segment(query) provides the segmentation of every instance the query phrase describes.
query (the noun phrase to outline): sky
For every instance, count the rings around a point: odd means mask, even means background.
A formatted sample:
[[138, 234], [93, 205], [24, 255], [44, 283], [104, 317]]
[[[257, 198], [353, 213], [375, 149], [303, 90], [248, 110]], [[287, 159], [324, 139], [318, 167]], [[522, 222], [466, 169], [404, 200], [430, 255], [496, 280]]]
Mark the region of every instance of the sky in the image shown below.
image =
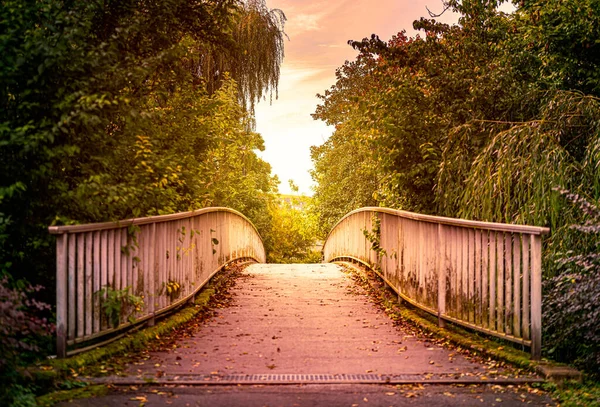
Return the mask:
[[[427, 7], [433, 12], [440, 12], [444, 9], [440, 0], [266, 0], [267, 7], [281, 9], [287, 17], [285, 31], [289, 38], [285, 43], [285, 56], [279, 82], [279, 97], [270, 104], [268, 100], [259, 102], [256, 108], [256, 129], [265, 139], [265, 151], [259, 154], [263, 159], [271, 164], [273, 172], [280, 178], [280, 192], [286, 194], [291, 192], [287, 180], [292, 179], [303, 194], [312, 195], [312, 180], [308, 172], [313, 168], [310, 158], [310, 146], [323, 144], [332, 133], [333, 129], [322, 122], [313, 120], [311, 116], [319, 102], [316, 93], [323, 93], [335, 83], [335, 70], [347, 60], [354, 60], [357, 53], [347, 44], [347, 40], [360, 40], [374, 33], [385, 41], [403, 29], [411, 36], [415, 34], [411, 23], [423, 16], [428, 16]], [[457, 16], [447, 12], [438, 20], [452, 23], [456, 22]]]

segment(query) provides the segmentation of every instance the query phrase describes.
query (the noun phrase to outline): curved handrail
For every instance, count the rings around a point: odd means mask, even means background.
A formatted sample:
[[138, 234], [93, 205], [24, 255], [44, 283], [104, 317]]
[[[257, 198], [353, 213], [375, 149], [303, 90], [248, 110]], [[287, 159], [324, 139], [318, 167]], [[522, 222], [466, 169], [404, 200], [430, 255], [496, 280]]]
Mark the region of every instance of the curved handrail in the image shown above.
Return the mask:
[[352, 211], [337, 222], [327, 236], [323, 249], [325, 261], [356, 259], [372, 268], [406, 301], [426, 311], [438, 316], [441, 326], [444, 320], [454, 322], [482, 332], [531, 347], [533, 358], [540, 358], [541, 352], [541, 235], [549, 233], [549, 228], [473, 221], [419, 214], [387, 208], [369, 207]]
[[550, 233], [550, 228], [544, 227], [488, 222], [479, 221], [422, 214], [407, 211], [381, 207], [363, 207], [350, 212], [340, 219], [332, 228], [333, 229], [346, 218], [360, 212], [372, 212], [385, 213], [399, 216], [404, 218], [433, 223], [443, 224], [453, 226], [461, 226], [489, 230], [493, 230], [520, 233], [526, 233], [538, 235], [542, 235]]
[[[263, 241], [255, 226], [243, 214], [228, 208], [212, 207], [182, 213], [91, 224], [49, 227], [49, 232], [57, 236], [57, 352], [59, 357], [67, 356], [67, 346], [85, 343], [112, 336], [135, 324], [154, 319], [158, 315], [181, 305], [192, 298], [209, 281], [212, 276], [230, 262], [239, 260], [266, 261]], [[134, 313], [135, 321], [127, 321], [133, 304], [118, 298], [133, 295], [142, 300], [144, 305]], [[110, 292], [120, 313], [113, 322], [104, 310], [111, 300]]]
[[206, 213], [217, 212], [227, 212], [232, 213], [246, 220], [255, 230], [260, 237], [258, 230], [252, 222], [243, 214], [233, 209], [225, 207], [209, 207], [196, 210], [171, 214], [150, 216], [151, 217], [133, 218], [116, 221], [83, 224], [56, 226], [49, 226], [48, 230], [50, 234], [76, 233], [102, 230], [139, 225], [164, 222], [188, 218]]

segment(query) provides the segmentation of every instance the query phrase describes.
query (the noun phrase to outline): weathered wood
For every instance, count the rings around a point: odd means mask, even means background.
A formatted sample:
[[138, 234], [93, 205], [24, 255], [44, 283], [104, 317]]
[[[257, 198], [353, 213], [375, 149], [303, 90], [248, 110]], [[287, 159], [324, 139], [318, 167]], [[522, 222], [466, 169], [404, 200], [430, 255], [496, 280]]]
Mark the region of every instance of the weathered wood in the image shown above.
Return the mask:
[[85, 335], [84, 327], [85, 311], [84, 302], [85, 294], [84, 290], [85, 270], [85, 235], [80, 233], [77, 237], [77, 256], [76, 283], [77, 289], [76, 296], [77, 306], [76, 311], [77, 319], [76, 336], [79, 337]]
[[481, 278], [482, 268], [481, 264], [482, 260], [482, 230], [474, 230], [474, 267], [470, 274], [470, 295], [473, 312], [473, 316], [469, 321], [476, 325], [481, 325], [482, 321], [481, 312]]
[[101, 260], [100, 255], [101, 251], [100, 247], [101, 239], [101, 232], [97, 231], [98, 232], [92, 232], [94, 241], [93, 244], [93, 288], [92, 292], [93, 308], [92, 317], [93, 329], [93, 333], [98, 333], [101, 329], [100, 322], [101, 324], [101, 312], [100, 297], [98, 293], [101, 288]]
[[512, 334], [513, 321], [512, 316], [513, 309], [512, 304], [513, 273], [512, 254], [512, 235], [509, 233], [505, 233], [505, 278], [504, 285], [505, 289], [504, 306], [504, 318], [505, 332], [508, 334]]
[[76, 337], [76, 291], [76, 236], [69, 236], [68, 249], [68, 323], [67, 338], [70, 340]]
[[[265, 262], [265, 253], [263, 243], [255, 227], [242, 215], [235, 211], [222, 208], [208, 208], [203, 210], [174, 215], [127, 221], [70, 227], [51, 227], [49, 231], [57, 235], [57, 351], [60, 358], [68, 354], [67, 345], [83, 344], [88, 341], [98, 341], [107, 336], [120, 335], [123, 328], [132, 324], [127, 321], [127, 311], [120, 316], [119, 327], [115, 329], [102, 311], [102, 305], [107, 295], [101, 296], [97, 293], [106, 288], [121, 290], [130, 287], [130, 294], [144, 297], [144, 307], [136, 316], [138, 323], [149, 321], [155, 316], [189, 301], [214, 273], [221, 269], [226, 262], [242, 257]], [[168, 299], [165, 286], [170, 279], [179, 283], [181, 288], [178, 298]], [[220, 242], [215, 247], [218, 251], [213, 255], [210, 241], [214, 237]], [[210, 250], [198, 250], [199, 246], [211, 248]], [[169, 259], [165, 254], [169, 249]]]
[[[323, 249], [326, 261], [354, 258], [367, 264], [378, 272], [402, 299], [438, 316], [439, 324], [451, 321], [482, 332], [531, 347], [534, 358], [539, 348], [536, 335], [541, 335], [541, 235], [549, 231], [545, 228], [467, 221], [416, 214], [384, 208], [365, 208], [351, 212], [339, 221], [329, 234]], [[372, 231], [371, 218], [381, 216], [381, 244], [389, 256], [380, 262], [364, 235], [363, 230]]]
[[131, 286], [130, 275], [130, 271], [128, 267], [128, 258], [130, 257], [127, 253], [127, 232], [126, 228], [122, 228], [119, 230], [120, 238], [120, 245], [119, 250], [120, 256], [121, 278], [121, 287], [126, 288], [127, 286], [130, 290], [130, 293], [134, 293], [133, 289], [135, 289]]
[[[100, 289], [104, 289], [108, 288], [108, 230], [102, 230], [100, 236], [100, 264], [101, 268], [100, 279]], [[105, 298], [106, 298], [106, 291], [103, 296], [99, 296], [100, 300], [100, 329], [103, 330], [110, 328], [108, 321], [101, 309]]]
[[521, 234], [515, 234], [513, 244], [513, 268], [514, 272], [513, 281], [513, 291], [514, 295], [513, 306], [513, 324], [512, 333], [517, 337], [521, 337], [521, 288], [522, 275], [521, 260]]
[[438, 325], [444, 328], [445, 324], [443, 317], [446, 312], [446, 264], [446, 237], [444, 227], [441, 223], [438, 227], [438, 240], [439, 254], [441, 258], [441, 266], [438, 270], [438, 292], [437, 305]]
[[85, 256], [86, 261], [85, 270], [85, 335], [88, 336], [93, 333], [93, 276], [93, 232], [85, 232], [85, 247], [86, 251]]
[[57, 272], [56, 287], [57, 307], [56, 316], [57, 338], [57, 356], [63, 358], [66, 356], [67, 348], [67, 334], [66, 332], [68, 323], [67, 319], [68, 307], [67, 269], [68, 267], [68, 233], [57, 237], [57, 249], [56, 266]]
[[490, 328], [489, 319], [489, 274], [490, 270], [489, 259], [490, 245], [489, 241], [490, 237], [490, 232], [486, 231], [482, 231], [482, 260], [481, 283], [480, 305], [481, 311], [481, 326], [484, 328]]
[[521, 233], [533, 235], [541, 235], [550, 233], [550, 228], [532, 226], [498, 223], [476, 221], [428, 215], [421, 214], [387, 208], [377, 207], [365, 207], [350, 212], [341, 219], [332, 229], [332, 231], [336, 229], [337, 225], [341, 224], [348, 218], [358, 214], [368, 217], [372, 213], [386, 213], [395, 215], [401, 218], [437, 224], [441, 224], [453, 226], [468, 227], [477, 229], [498, 231], [505, 232]]
[[504, 312], [504, 241], [504, 234], [499, 232], [496, 236], [496, 241], [497, 245], [496, 256], [497, 261], [496, 276], [496, 330], [501, 333], [505, 333]]
[[496, 322], [496, 272], [497, 266], [496, 257], [497, 253], [496, 236], [496, 231], [490, 231], [490, 237], [489, 246], [490, 250], [489, 265], [489, 281], [488, 279], [489, 287], [489, 313], [488, 328], [493, 331], [497, 331]]
[[541, 336], [542, 312], [542, 276], [541, 253], [541, 238], [538, 236], [530, 236], [531, 242], [531, 337], [532, 345], [531, 347], [532, 359], [537, 360], [541, 359], [541, 346], [542, 340]]
[[150, 314], [155, 315], [156, 308], [158, 308], [157, 299], [158, 289], [157, 285], [160, 283], [155, 278], [156, 259], [155, 255], [156, 237], [156, 223], [153, 223], [148, 231], [149, 237], [147, 244], [147, 259], [148, 263], [146, 267], [147, 268], [148, 282], [148, 289], [146, 292], [148, 295], [148, 301], [149, 307], [147, 311]]
[[524, 236], [522, 240], [523, 275], [522, 282], [523, 287], [522, 302], [522, 310], [523, 308], [522, 317], [522, 337], [527, 340], [531, 339], [530, 322], [530, 314], [531, 310], [530, 305], [530, 279], [531, 277], [529, 257], [530, 253], [530, 240]]

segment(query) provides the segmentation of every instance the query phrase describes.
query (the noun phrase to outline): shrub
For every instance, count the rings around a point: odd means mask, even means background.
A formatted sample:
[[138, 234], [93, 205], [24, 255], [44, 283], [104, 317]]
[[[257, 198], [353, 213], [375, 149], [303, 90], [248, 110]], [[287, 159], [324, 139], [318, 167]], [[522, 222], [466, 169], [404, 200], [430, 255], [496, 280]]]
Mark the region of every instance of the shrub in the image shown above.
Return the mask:
[[596, 236], [600, 233], [600, 208], [578, 195], [565, 190], [558, 190], [562, 195], [579, 207], [587, 219], [583, 225], [572, 225], [571, 228], [583, 234], [583, 238], [592, 237], [595, 243], [591, 249], [582, 250], [582, 253], [569, 252], [557, 261], [560, 273], [546, 282], [547, 291], [545, 297], [545, 312], [548, 344], [551, 352], [558, 358], [572, 362], [590, 372], [600, 372], [600, 303], [600, 245]]
[[28, 285], [21, 288], [12, 288], [7, 277], [2, 277], [0, 281], [0, 380], [2, 384], [0, 392], [0, 405], [35, 405], [32, 388], [28, 384], [22, 369], [24, 365], [38, 357], [40, 349], [39, 345], [40, 341], [49, 336], [54, 330], [53, 325], [39, 315], [50, 310], [50, 306], [34, 299], [32, 295], [40, 291], [42, 287], [38, 286], [34, 287]]

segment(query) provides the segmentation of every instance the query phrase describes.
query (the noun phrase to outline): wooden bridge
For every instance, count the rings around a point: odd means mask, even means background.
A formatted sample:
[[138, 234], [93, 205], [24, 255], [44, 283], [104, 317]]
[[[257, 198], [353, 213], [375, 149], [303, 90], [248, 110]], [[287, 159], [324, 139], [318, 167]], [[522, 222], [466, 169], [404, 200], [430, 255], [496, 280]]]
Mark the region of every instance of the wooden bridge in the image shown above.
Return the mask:
[[[340, 220], [327, 237], [323, 251], [325, 262], [350, 261], [361, 263], [379, 273], [386, 283], [397, 292], [400, 299], [437, 316], [440, 326], [447, 321], [530, 347], [533, 359], [541, 357], [541, 236], [549, 231], [545, 228], [470, 221], [430, 216], [383, 208], [363, 208], [350, 213]], [[265, 252], [260, 235], [250, 221], [238, 212], [225, 208], [208, 208], [191, 212], [97, 224], [50, 227], [50, 233], [57, 235], [57, 351], [60, 358], [118, 339], [133, 325], [144, 323], [153, 324], [155, 318], [191, 300], [214, 274], [232, 261], [265, 262]], [[144, 301], [135, 309], [117, 309], [116, 318], [108, 318], [105, 310], [109, 302], [132, 294]]]

